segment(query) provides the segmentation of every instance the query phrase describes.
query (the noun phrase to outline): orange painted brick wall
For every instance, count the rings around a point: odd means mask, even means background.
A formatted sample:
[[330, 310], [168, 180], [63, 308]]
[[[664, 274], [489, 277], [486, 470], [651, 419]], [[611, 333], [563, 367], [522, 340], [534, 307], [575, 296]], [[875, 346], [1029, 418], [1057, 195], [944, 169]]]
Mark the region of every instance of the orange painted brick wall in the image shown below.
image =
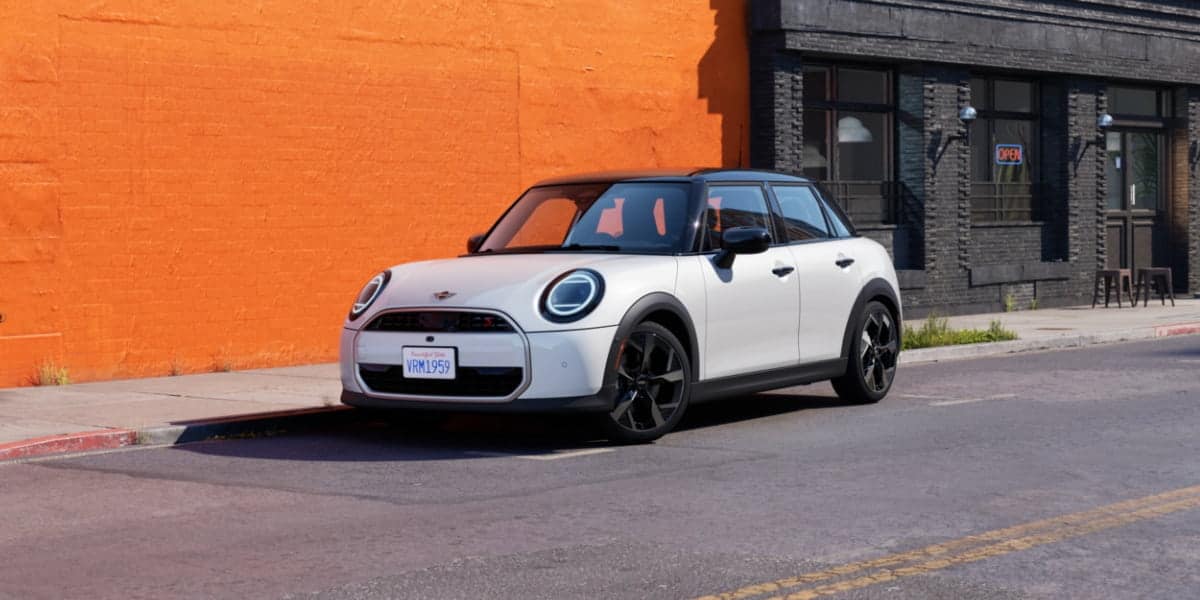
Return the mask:
[[74, 381], [332, 361], [341, 320], [360, 284], [386, 265], [459, 253], [468, 234], [484, 229], [527, 184], [554, 174], [608, 168], [737, 164], [746, 154], [748, 73], [743, 0], [359, 0], [287, 0], [183, 2], [178, 0], [32, 1], [0, 1], [0, 315], [0, 386], [30, 383], [40, 364], [65, 365]]

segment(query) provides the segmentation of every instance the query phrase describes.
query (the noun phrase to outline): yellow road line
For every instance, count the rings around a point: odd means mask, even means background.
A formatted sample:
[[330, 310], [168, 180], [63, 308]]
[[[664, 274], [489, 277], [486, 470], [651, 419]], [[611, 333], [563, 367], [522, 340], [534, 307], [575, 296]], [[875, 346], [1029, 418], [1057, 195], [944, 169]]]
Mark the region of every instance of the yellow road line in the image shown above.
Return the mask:
[[[869, 570], [895, 566], [924, 559], [939, 558], [910, 568], [924, 568], [918, 572], [910, 572], [906, 569], [888, 569], [860, 578], [786, 596], [790, 600], [814, 597], [808, 594], [824, 595], [861, 587], [959, 564], [1057, 541], [1167, 513], [1160, 511], [1167, 506], [1173, 512], [1200, 506], [1200, 486], [1193, 486], [1151, 496], [1129, 500], [1084, 511], [991, 531], [884, 557], [843, 565], [825, 570], [744, 587], [734, 591], [702, 597], [696, 600], [737, 600], [775, 592]], [[970, 560], [964, 560], [985, 548], [999, 554], [986, 554]], [[951, 554], [976, 545], [990, 544], [955, 556]], [[1082, 529], [1084, 533], [1072, 533]], [[1049, 530], [1032, 535], [1040, 530]]]
[[1042, 534], [1024, 537], [971, 550], [958, 555], [931, 561], [905, 568], [892, 570], [887, 569], [853, 580], [801, 591], [784, 596], [771, 597], [767, 600], [812, 600], [821, 596], [844, 592], [906, 577], [923, 574], [953, 566], [977, 561], [1068, 539], [1171, 513], [1200, 507], [1200, 498], [1192, 498], [1176, 502], [1147, 508], [1125, 514], [1061, 529]]

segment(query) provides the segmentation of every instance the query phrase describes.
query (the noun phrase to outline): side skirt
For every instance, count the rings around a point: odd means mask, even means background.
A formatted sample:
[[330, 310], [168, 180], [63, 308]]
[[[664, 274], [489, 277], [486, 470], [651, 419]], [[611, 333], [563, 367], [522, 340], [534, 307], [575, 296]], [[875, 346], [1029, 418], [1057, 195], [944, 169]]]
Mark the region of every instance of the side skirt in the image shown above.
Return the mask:
[[790, 367], [693, 383], [691, 397], [691, 402], [696, 403], [798, 385], [806, 384], [838, 377], [846, 373], [847, 359], [839, 358], [794, 367]]

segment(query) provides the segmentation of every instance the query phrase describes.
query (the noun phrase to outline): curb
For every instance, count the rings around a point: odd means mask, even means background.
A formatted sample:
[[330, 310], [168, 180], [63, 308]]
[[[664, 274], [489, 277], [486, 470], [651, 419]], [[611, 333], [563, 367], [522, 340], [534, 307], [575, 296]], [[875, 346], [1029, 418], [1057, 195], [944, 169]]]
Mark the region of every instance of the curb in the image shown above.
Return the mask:
[[1143, 340], [1182, 335], [1200, 334], [1200, 323], [1180, 323], [1160, 326], [1121, 330], [1092, 334], [1059, 336], [1032, 340], [1019, 340], [926, 348], [900, 352], [899, 361], [901, 365], [968, 359], [1031, 352], [1077, 348], [1094, 345]]
[[135, 445], [156, 446], [181, 444], [225, 437], [248, 437], [304, 430], [319, 425], [329, 425], [332, 417], [334, 422], [345, 421], [353, 409], [347, 406], [334, 406], [240, 415], [233, 417], [184, 422], [134, 429], [109, 429], [41, 437], [0, 445], [0, 462], [34, 458], [62, 454], [71, 454], [113, 449]]
[[1184, 324], [1178, 324], [1161, 326], [1155, 327], [1155, 337], [1163, 337], [1179, 335], [1200, 334], [1200, 323], [1186, 323]]
[[112, 449], [137, 444], [137, 432], [125, 429], [106, 429], [100, 430], [47, 436], [18, 441], [0, 445], [0, 461], [14, 460], [56, 454], [94, 451]]

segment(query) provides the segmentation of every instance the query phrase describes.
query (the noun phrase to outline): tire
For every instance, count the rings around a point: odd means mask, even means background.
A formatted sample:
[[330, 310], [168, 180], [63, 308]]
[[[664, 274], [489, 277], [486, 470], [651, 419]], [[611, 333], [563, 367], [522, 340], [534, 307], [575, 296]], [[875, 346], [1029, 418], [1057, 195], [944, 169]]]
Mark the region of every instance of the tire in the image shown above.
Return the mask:
[[672, 430], [681, 419], [688, 405], [691, 391], [691, 371], [689, 359], [681, 343], [668, 329], [654, 322], [643, 322], [635, 327], [622, 342], [617, 361], [616, 390], [612, 411], [605, 414], [601, 421], [607, 438], [617, 443], [645, 443], [655, 440]]
[[890, 310], [879, 301], [870, 301], [857, 317], [845, 374], [832, 380], [833, 387], [840, 398], [847, 402], [855, 404], [869, 404], [878, 402], [885, 397], [894, 381], [899, 351], [898, 324]]

